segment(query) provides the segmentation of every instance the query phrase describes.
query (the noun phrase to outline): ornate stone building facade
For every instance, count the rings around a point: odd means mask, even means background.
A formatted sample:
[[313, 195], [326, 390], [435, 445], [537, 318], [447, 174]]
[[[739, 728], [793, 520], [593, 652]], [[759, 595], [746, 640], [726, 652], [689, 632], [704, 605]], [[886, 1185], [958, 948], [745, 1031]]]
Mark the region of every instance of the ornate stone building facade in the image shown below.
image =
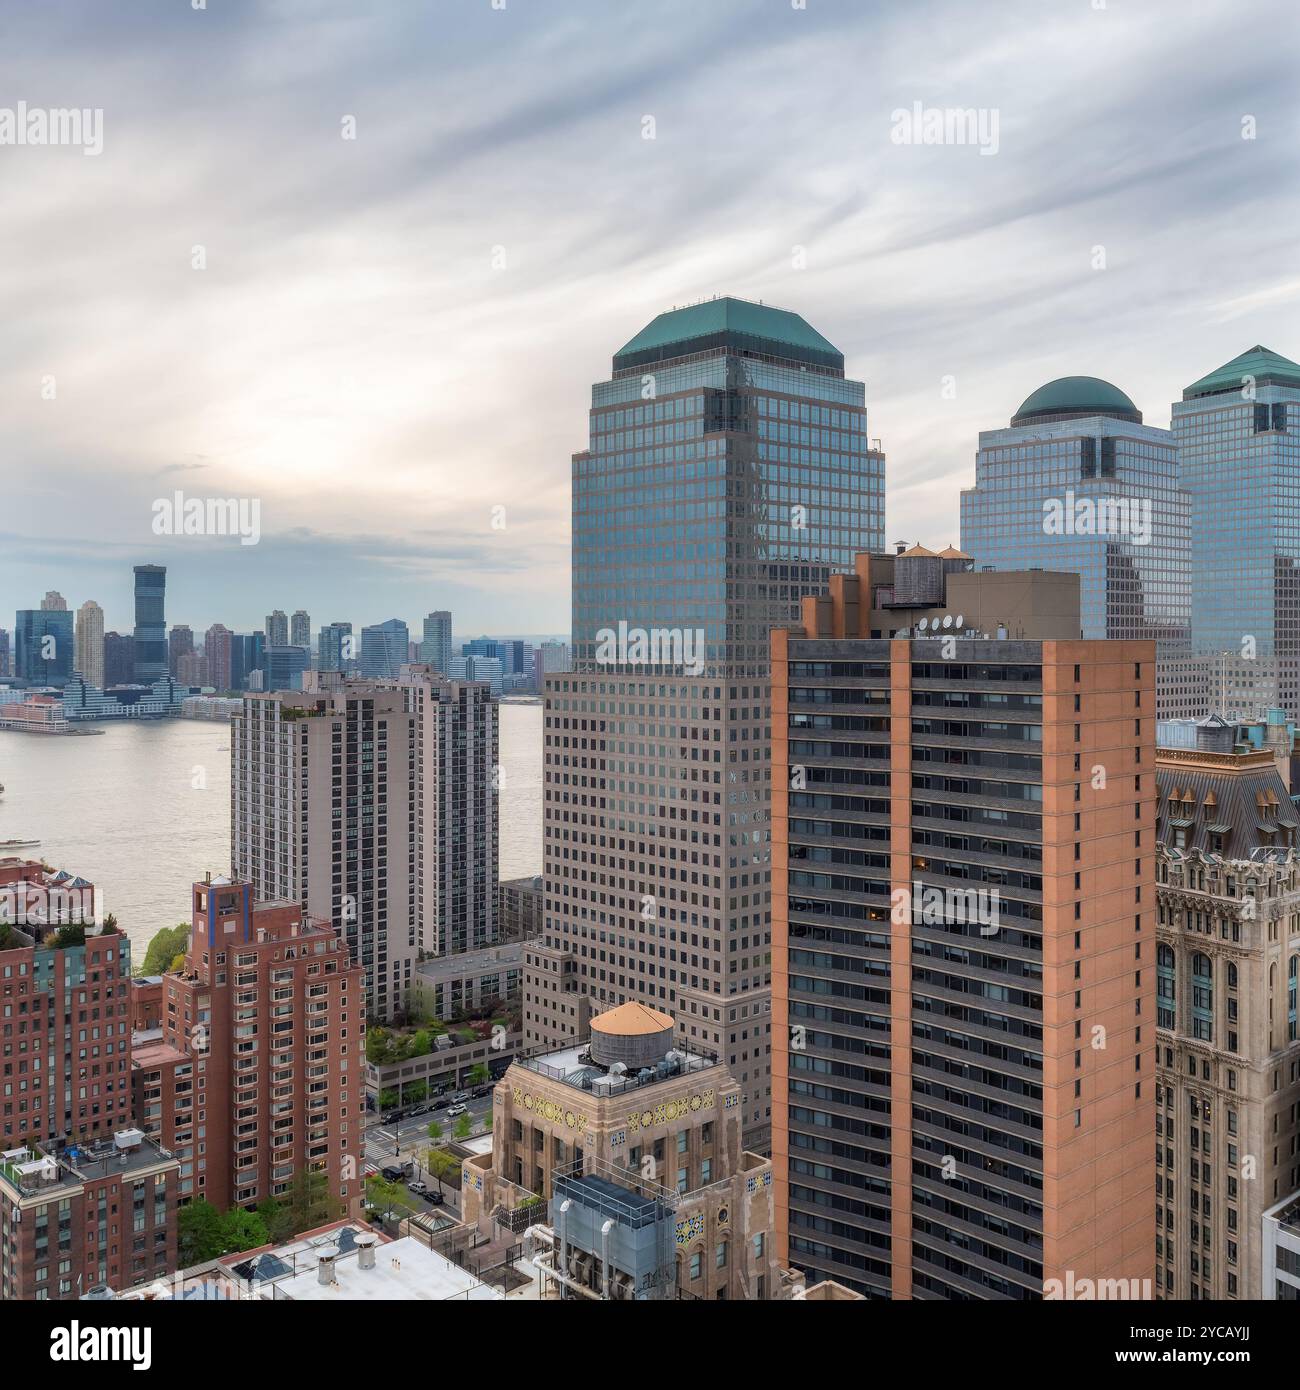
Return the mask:
[[1262, 1214], [1300, 1185], [1297, 1115], [1300, 1104], [1300, 1053], [1296, 1016], [1297, 972], [1300, 965], [1300, 881], [1296, 853], [1298, 817], [1270, 750], [1230, 752], [1161, 748], [1157, 756], [1157, 935], [1156, 1294], [1164, 1299], [1260, 1299]]

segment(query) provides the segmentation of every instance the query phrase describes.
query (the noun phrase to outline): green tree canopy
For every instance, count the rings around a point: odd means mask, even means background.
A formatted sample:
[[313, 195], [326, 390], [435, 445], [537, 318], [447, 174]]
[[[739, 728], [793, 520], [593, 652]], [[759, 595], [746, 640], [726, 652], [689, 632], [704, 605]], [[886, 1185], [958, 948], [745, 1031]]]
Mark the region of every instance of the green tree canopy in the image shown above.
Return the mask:
[[182, 922], [173, 927], [160, 929], [152, 938], [141, 962], [134, 973], [138, 976], [158, 975], [170, 968], [179, 954], [183, 958], [189, 942], [190, 923]]

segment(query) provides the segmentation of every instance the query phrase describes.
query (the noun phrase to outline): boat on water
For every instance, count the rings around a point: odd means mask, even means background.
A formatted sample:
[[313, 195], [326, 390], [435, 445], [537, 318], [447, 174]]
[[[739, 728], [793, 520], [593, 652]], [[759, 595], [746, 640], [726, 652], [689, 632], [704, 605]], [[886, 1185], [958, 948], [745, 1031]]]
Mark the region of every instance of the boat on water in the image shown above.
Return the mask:
[[0, 841], [0, 850], [31, 847], [40, 845], [41, 841], [38, 839], [9, 839]]

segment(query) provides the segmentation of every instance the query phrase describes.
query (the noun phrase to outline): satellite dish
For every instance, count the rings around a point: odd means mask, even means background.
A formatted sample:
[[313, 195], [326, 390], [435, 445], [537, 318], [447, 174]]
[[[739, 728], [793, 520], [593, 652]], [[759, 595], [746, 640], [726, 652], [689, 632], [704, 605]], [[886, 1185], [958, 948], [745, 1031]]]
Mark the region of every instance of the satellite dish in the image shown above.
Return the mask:
[[927, 630], [929, 623], [929, 619], [925, 618], [921, 618], [918, 623], [918, 631], [923, 631]]
[[953, 623], [953, 619], [951, 614], [949, 614], [944, 616], [942, 623], [943, 629], [948, 629], [952, 627]]

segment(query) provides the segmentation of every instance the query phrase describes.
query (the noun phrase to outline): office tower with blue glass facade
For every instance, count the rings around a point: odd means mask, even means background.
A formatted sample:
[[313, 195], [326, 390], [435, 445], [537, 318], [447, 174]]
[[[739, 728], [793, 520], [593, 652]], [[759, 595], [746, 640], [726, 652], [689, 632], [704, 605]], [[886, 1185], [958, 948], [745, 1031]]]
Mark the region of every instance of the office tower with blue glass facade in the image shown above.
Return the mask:
[[409, 661], [409, 632], [407, 624], [395, 618], [382, 623], [362, 628], [361, 636], [361, 676], [368, 678], [397, 678], [402, 665]]
[[555, 1046], [584, 1033], [590, 1015], [632, 1000], [672, 1015], [685, 1042], [718, 1053], [742, 1086], [745, 1143], [762, 1148], [770, 1130], [770, 628], [796, 620], [802, 596], [825, 589], [831, 572], [852, 567], [854, 553], [884, 546], [884, 457], [869, 439], [864, 383], [845, 377], [843, 354], [795, 312], [725, 297], [661, 314], [614, 355], [611, 376], [592, 387], [588, 446], [572, 459], [572, 609], [574, 670], [545, 682], [544, 845], [545, 913], [543, 936], [526, 953], [525, 1039], [529, 1045]]
[[37, 686], [62, 687], [73, 674], [75, 651], [74, 614], [66, 609], [42, 608], [35, 610], [18, 610], [16, 614], [15, 639], [15, 676]]
[[168, 654], [165, 614], [166, 567], [153, 565], [134, 566], [135, 625], [134, 630], [134, 678], [136, 683], [150, 685], [167, 674]]
[[232, 634], [230, 640], [230, 689], [235, 690], [245, 690], [250, 688], [249, 681], [250, 674], [255, 671], [265, 672], [265, 635], [260, 632], [249, 634]]
[[1178, 455], [1170, 431], [1147, 425], [1129, 396], [1109, 383], [1092, 377], [1067, 377], [1050, 382], [1027, 397], [1007, 427], [980, 432], [975, 486], [961, 493], [961, 548], [973, 557], [976, 570], [1045, 569], [1079, 574], [1083, 639], [1155, 640], [1161, 663], [1180, 658], [1190, 650], [1191, 558], [1190, 546], [1191, 500], [1180, 486]]
[[348, 622], [335, 622], [323, 625], [318, 635], [318, 650], [317, 669], [324, 671], [343, 671], [355, 664], [355, 655], [352, 649], [352, 624]]
[[1300, 365], [1258, 344], [1188, 386], [1172, 408], [1172, 430], [1178, 449], [1183, 484], [1192, 498], [1192, 676], [1188, 697], [1173, 713], [1196, 718], [1213, 711], [1240, 718], [1252, 717], [1275, 705], [1294, 717], [1300, 712]]
[[303, 672], [310, 668], [310, 653], [308, 648], [290, 644], [283, 646], [266, 646], [265, 651], [265, 676], [264, 689], [271, 691], [301, 690], [303, 686]]
[[447, 610], [435, 610], [424, 617], [422, 639], [419, 653], [421, 662], [428, 665], [441, 674], [449, 675], [452, 652], [452, 613]]

